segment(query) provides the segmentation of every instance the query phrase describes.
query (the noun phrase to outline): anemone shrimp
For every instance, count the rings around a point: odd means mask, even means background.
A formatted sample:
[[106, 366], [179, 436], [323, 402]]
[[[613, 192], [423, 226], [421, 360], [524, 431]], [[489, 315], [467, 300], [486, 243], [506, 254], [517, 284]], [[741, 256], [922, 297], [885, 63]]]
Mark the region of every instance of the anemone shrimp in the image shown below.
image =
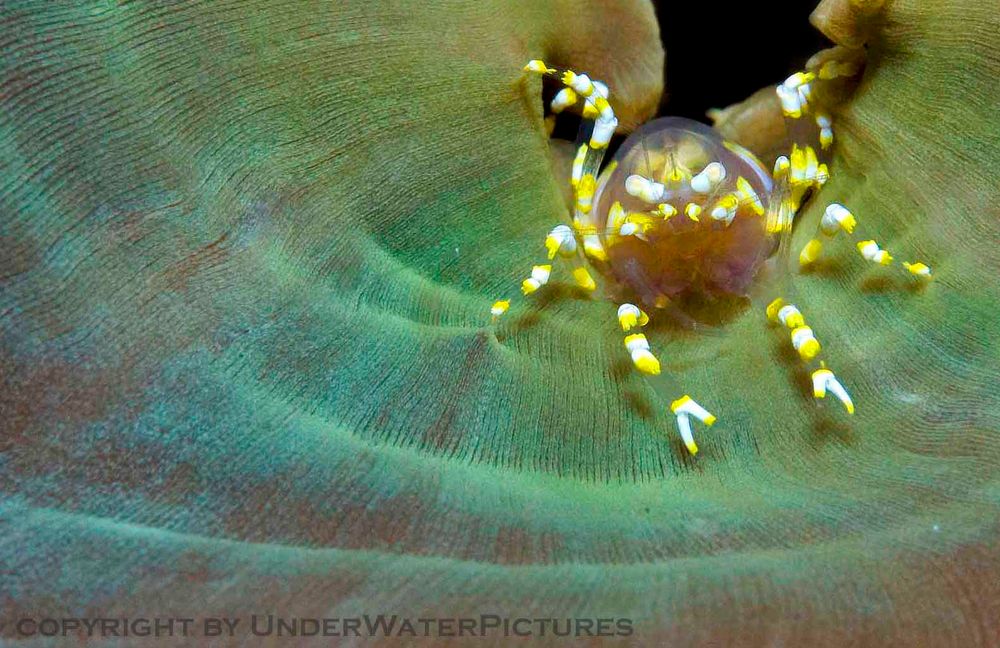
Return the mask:
[[[850, 416], [856, 409], [850, 394], [829, 365], [818, 337], [795, 302], [795, 292], [781, 261], [787, 255], [794, 217], [807, 200], [819, 200], [829, 175], [828, 159], [834, 139], [832, 117], [823, 107], [824, 87], [858, 72], [851, 62], [828, 61], [814, 69], [790, 75], [776, 90], [791, 142], [789, 153], [778, 157], [771, 171], [751, 152], [703, 124], [685, 118], [665, 117], [646, 123], [628, 137], [605, 168], [600, 167], [617, 125], [607, 86], [580, 73], [531, 60], [523, 71], [558, 80], [562, 86], [550, 104], [554, 114], [582, 104], [582, 122], [571, 175], [573, 206], [570, 222], [555, 226], [543, 240], [547, 258], [534, 266], [520, 285], [524, 296], [532, 295], [550, 281], [555, 261], [568, 266], [575, 284], [588, 293], [602, 293], [615, 302], [625, 348], [635, 369], [647, 379], [656, 394], [667, 394], [680, 436], [691, 455], [698, 452], [691, 419], [711, 427], [718, 418], [666, 375], [643, 330], [655, 315], [664, 314], [690, 322], [680, 306], [693, 295], [717, 301], [749, 299], [772, 326], [786, 330], [792, 348], [808, 372], [816, 400], [832, 395]], [[813, 236], [798, 255], [801, 267], [816, 262], [826, 242], [836, 237], [849, 238], [864, 261], [898, 269], [914, 282], [931, 279], [930, 267], [919, 261], [897, 263], [845, 204], [829, 203]], [[491, 305], [494, 322], [506, 314], [512, 301], [503, 297]]]

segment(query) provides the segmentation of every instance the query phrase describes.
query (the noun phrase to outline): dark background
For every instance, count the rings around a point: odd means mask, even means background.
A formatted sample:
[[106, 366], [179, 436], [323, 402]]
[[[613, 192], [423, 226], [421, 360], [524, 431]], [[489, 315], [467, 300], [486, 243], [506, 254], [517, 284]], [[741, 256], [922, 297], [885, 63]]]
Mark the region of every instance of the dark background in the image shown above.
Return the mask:
[[814, 52], [832, 45], [809, 22], [808, 18], [817, 3], [803, 0], [765, 0], [738, 2], [703, 0], [654, 0], [666, 56], [666, 93], [659, 112], [663, 115], [680, 116], [706, 121], [705, 112], [712, 108], [722, 108], [742, 100], [764, 86], [782, 81], [791, 73], [803, 68], [806, 61]]
[[[710, 124], [705, 112], [713, 108], [723, 108], [743, 100], [763, 87], [781, 82], [793, 72], [803, 69], [808, 57], [833, 44], [809, 23], [809, 15], [818, 3], [810, 0], [777, 0], [734, 2], [703, 0], [653, 0], [666, 54], [665, 91], [657, 116], [682, 116]], [[580, 119], [576, 111], [565, 111], [556, 121], [552, 137], [573, 141], [579, 136]], [[558, 88], [558, 84], [548, 84], [543, 92], [545, 110]], [[625, 137], [619, 134], [612, 139], [605, 162], [609, 161]]]

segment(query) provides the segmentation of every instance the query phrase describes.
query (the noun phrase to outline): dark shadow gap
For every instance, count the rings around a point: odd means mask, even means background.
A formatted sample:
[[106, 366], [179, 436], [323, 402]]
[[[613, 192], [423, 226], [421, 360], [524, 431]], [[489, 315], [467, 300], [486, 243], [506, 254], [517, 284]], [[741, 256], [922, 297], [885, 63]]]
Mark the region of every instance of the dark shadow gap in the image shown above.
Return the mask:
[[[775, 0], [767, 3], [755, 2], [714, 3], [653, 0], [666, 55], [665, 90], [657, 116], [680, 116], [708, 123], [707, 111], [740, 102], [761, 88], [782, 81], [791, 73], [803, 69], [809, 56], [833, 44], [808, 22], [813, 5], [792, 0]], [[576, 141], [581, 119], [575, 111], [567, 111], [556, 118], [552, 138]], [[546, 83], [543, 97], [547, 115], [549, 103], [560, 86]], [[618, 134], [612, 139], [605, 162], [609, 161], [625, 138]]]
[[814, 4], [791, 0], [774, 0], [770, 2], [734, 2], [730, 3], [653, 1], [666, 54], [665, 93], [659, 111], [661, 115], [679, 116], [707, 122], [706, 112], [713, 108], [723, 108], [746, 98], [761, 88], [781, 81], [794, 71], [802, 69], [810, 56], [832, 44], [808, 22]]

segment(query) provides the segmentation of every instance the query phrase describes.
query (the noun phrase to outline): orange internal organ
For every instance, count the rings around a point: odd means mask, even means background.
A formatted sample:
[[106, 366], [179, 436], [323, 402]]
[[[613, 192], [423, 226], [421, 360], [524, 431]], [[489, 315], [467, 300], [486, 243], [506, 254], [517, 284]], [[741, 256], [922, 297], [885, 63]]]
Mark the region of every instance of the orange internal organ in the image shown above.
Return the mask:
[[772, 187], [771, 176], [750, 152], [722, 140], [716, 132], [704, 125], [680, 117], [652, 121], [634, 133], [623, 145], [616, 156], [617, 165], [602, 179], [595, 200], [598, 218], [603, 217], [609, 275], [643, 304], [655, 308], [684, 297], [728, 298], [745, 297], [763, 262], [774, 252], [778, 240], [767, 225], [767, 213]]

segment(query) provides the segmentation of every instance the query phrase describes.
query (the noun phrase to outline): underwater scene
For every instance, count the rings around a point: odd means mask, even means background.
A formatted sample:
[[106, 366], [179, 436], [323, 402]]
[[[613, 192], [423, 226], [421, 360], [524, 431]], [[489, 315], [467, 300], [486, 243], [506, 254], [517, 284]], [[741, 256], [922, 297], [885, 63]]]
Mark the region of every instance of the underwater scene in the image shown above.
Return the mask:
[[709, 3], [638, 0], [190, 0], [9, 0], [0, 4], [0, 646], [1000, 646], [1000, 5], [979, 0], [845, 0]]

